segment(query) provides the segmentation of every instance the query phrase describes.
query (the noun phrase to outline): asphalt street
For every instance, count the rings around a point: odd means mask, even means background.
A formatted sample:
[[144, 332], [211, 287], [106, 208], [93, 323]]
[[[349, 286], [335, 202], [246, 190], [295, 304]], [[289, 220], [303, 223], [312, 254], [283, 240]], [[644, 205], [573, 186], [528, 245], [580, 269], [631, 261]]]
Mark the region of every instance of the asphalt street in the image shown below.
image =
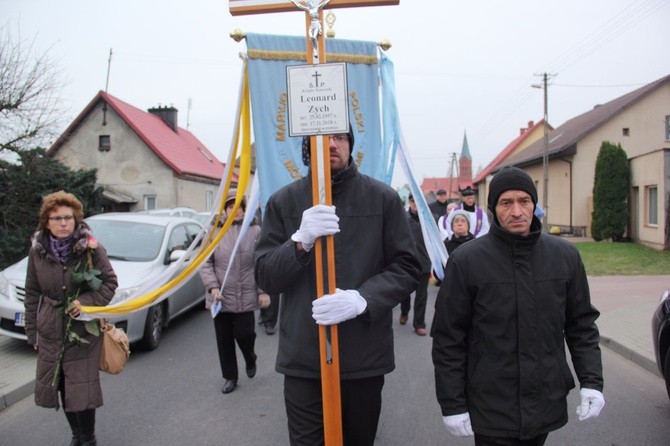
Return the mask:
[[[220, 374], [211, 319], [207, 311], [196, 309], [169, 327], [159, 348], [151, 352], [134, 351], [126, 369], [120, 376], [102, 375], [105, 404], [98, 412], [98, 438], [101, 445], [272, 445], [288, 444], [282, 389], [282, 376], [273, 371], [278, 335], [268, 336], [259, 330], [256, 349], [259, 359], [257, 376], [251, 380], [242, 374], [237, 390], [228, 395], [221, 394], [222, 379]], [[578, 391], [569, 394], [570, 420], [568, 425], [550, 435], [547, 445], [583, 444], [608, 446], [670, 444], [670, 406], [661, 377], [606, 347], [603, 351], [607, 405], [599, 419], [579, 422], [573, 412], [578, 403]], [[472, 439], [457, 439], [449, 436], [444, 427], [435, 397], [430, 337], [417, 337], [410, 325], [400, 326], [397, 321], [399, 312], [396, 307], [394, 319], [396, 370], [386, 376], [382, 411], [376, 444], [383, 445], [472, 445]], [[0, 413], [0, 445], [67, 444], [68, 429], [62, 413], [33, 406], [32, 396], [28, 396]], [[437, 288], [429, 287], [428, 318], [430, 322]]]

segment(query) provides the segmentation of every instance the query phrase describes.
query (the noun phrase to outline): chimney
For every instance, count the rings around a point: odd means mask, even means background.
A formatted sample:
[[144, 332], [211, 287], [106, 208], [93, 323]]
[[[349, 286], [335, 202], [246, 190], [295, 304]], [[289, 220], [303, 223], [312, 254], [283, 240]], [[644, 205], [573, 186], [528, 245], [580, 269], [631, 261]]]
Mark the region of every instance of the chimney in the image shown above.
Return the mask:
[[533, 127], [534, 123], [534, 121], [530, 120], [532, 121], [528, 121], [528, 127], [526, 128], [520, 128], [520, 135], [523, 135], [526, 131], [531, 129]]
[[160, 105], [156, 108], [152, 108], [148, 109], [148, 112], [154, 115], [159, 117], [176, 132], [178, 127], [178, 111], [175, 107], [171, 106], [160, 107]]

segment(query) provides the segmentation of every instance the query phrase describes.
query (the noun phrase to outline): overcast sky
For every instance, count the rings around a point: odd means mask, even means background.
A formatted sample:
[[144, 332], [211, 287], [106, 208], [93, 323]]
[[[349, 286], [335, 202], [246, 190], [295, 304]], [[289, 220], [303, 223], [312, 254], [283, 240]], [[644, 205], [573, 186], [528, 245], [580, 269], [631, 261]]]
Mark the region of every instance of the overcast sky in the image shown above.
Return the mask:
[[[540, 72], [555, 73], [548, 90], [549, 122], [554, 126], [670, 73], [670, 0], [481, 0], [459, 1], [433, 0], [401, 0], [399, 6], [337, 9], [335, 28], [338, 38], [379, 41], [388, 38], [393, 46], [387, 54], [394, 61], [400, 118], [416, 178], [449, 176], [451, 153], [460, 153], [466, 131], [475, 172], [490, 162], [531, 120], [538, 122], [543, 116], [543, 92], [530, 86], [541, 81]], [[109, 53], [113, 49], [108, 93], [141, 109], [170, 104], [179, 109], [179, 125], [188, 128], [224, 162], [228, 157], [241, 71], [238, 53], [246, 50], [245, 44], [233, 41], [228, 34], [236, 28], [249, 32], [304, 36], [304, 12], [232, 17], [226, 0], [67, 0], [0, 0], [1, 25], [10, 27], [13, 34], [32, 42], [38, 51], [47, 51], [59, 64], [65, 83], [62, 102], [66, 126], [100, 90], [105, 90]], [[392, 184], [405, 184], [399, 168]]]

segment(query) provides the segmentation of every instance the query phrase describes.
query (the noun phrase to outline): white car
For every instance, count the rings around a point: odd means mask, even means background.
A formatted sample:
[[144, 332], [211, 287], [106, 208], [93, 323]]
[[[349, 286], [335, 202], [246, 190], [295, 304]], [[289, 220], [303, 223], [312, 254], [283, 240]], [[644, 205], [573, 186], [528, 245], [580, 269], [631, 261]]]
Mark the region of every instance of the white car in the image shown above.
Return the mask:
[[172, 208], [162, 208], [147, 210], [143, 210], [137, 211], [138, 213], [155, 215], [174, 216], [178, 216], [191, 218], [198, 213], [197, 211], [189, 207], [174, 207]]
[[[94, 235], [105, 248], [118, 278], [118, 286], [113, 302], [117, 302], [128, 298], [140, 285], [158, 276], [173, 262], [185, 254], [186, 249], [201, 230], [201, 225], [189, 218], [160, 216], [134, 213], [108, 213], [90, 217], [86, 219]], [[204, 301], [205, 290], [199, 275], [195, 274], [175, 292], [160, 303], [133, 313], [108, 317], [109, 321], [125, 330], [131, 342], [139, 342], [142, 347], [150, 350], [158, 347], [163, 329], [171, 320]], [[26, 340], [24, 308], [27, 257], [0, 272], [0, 334]], [[185, 261], [181, 269], [187, 266]]]

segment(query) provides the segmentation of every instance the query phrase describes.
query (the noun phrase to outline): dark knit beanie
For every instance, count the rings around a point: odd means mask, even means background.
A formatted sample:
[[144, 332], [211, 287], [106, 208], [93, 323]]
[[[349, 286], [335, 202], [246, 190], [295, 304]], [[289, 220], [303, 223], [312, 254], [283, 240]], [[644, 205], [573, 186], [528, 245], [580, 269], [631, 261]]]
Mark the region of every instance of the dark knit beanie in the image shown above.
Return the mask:
[[[305, 166], [310, 166], [310, 136], [303, 136], [302, 141], [302, 160]], [[350, 147], [350, 157], [353, 152], [354, 144], [354, 137], [353, 128], [350, 124], [348, 134], [347, 134]]]
[[531, 197], [534, 204], [537, 204], [538, 197], [535, 185], [532, 179], [527, 173], [520, 169], [512, 166], [506, 166], [494, 175], [489, 186], [488, 205], [489, 210], [495, 215], [495, 208], [501, 194], [509, 190], [519, 190], [527, 192]]

